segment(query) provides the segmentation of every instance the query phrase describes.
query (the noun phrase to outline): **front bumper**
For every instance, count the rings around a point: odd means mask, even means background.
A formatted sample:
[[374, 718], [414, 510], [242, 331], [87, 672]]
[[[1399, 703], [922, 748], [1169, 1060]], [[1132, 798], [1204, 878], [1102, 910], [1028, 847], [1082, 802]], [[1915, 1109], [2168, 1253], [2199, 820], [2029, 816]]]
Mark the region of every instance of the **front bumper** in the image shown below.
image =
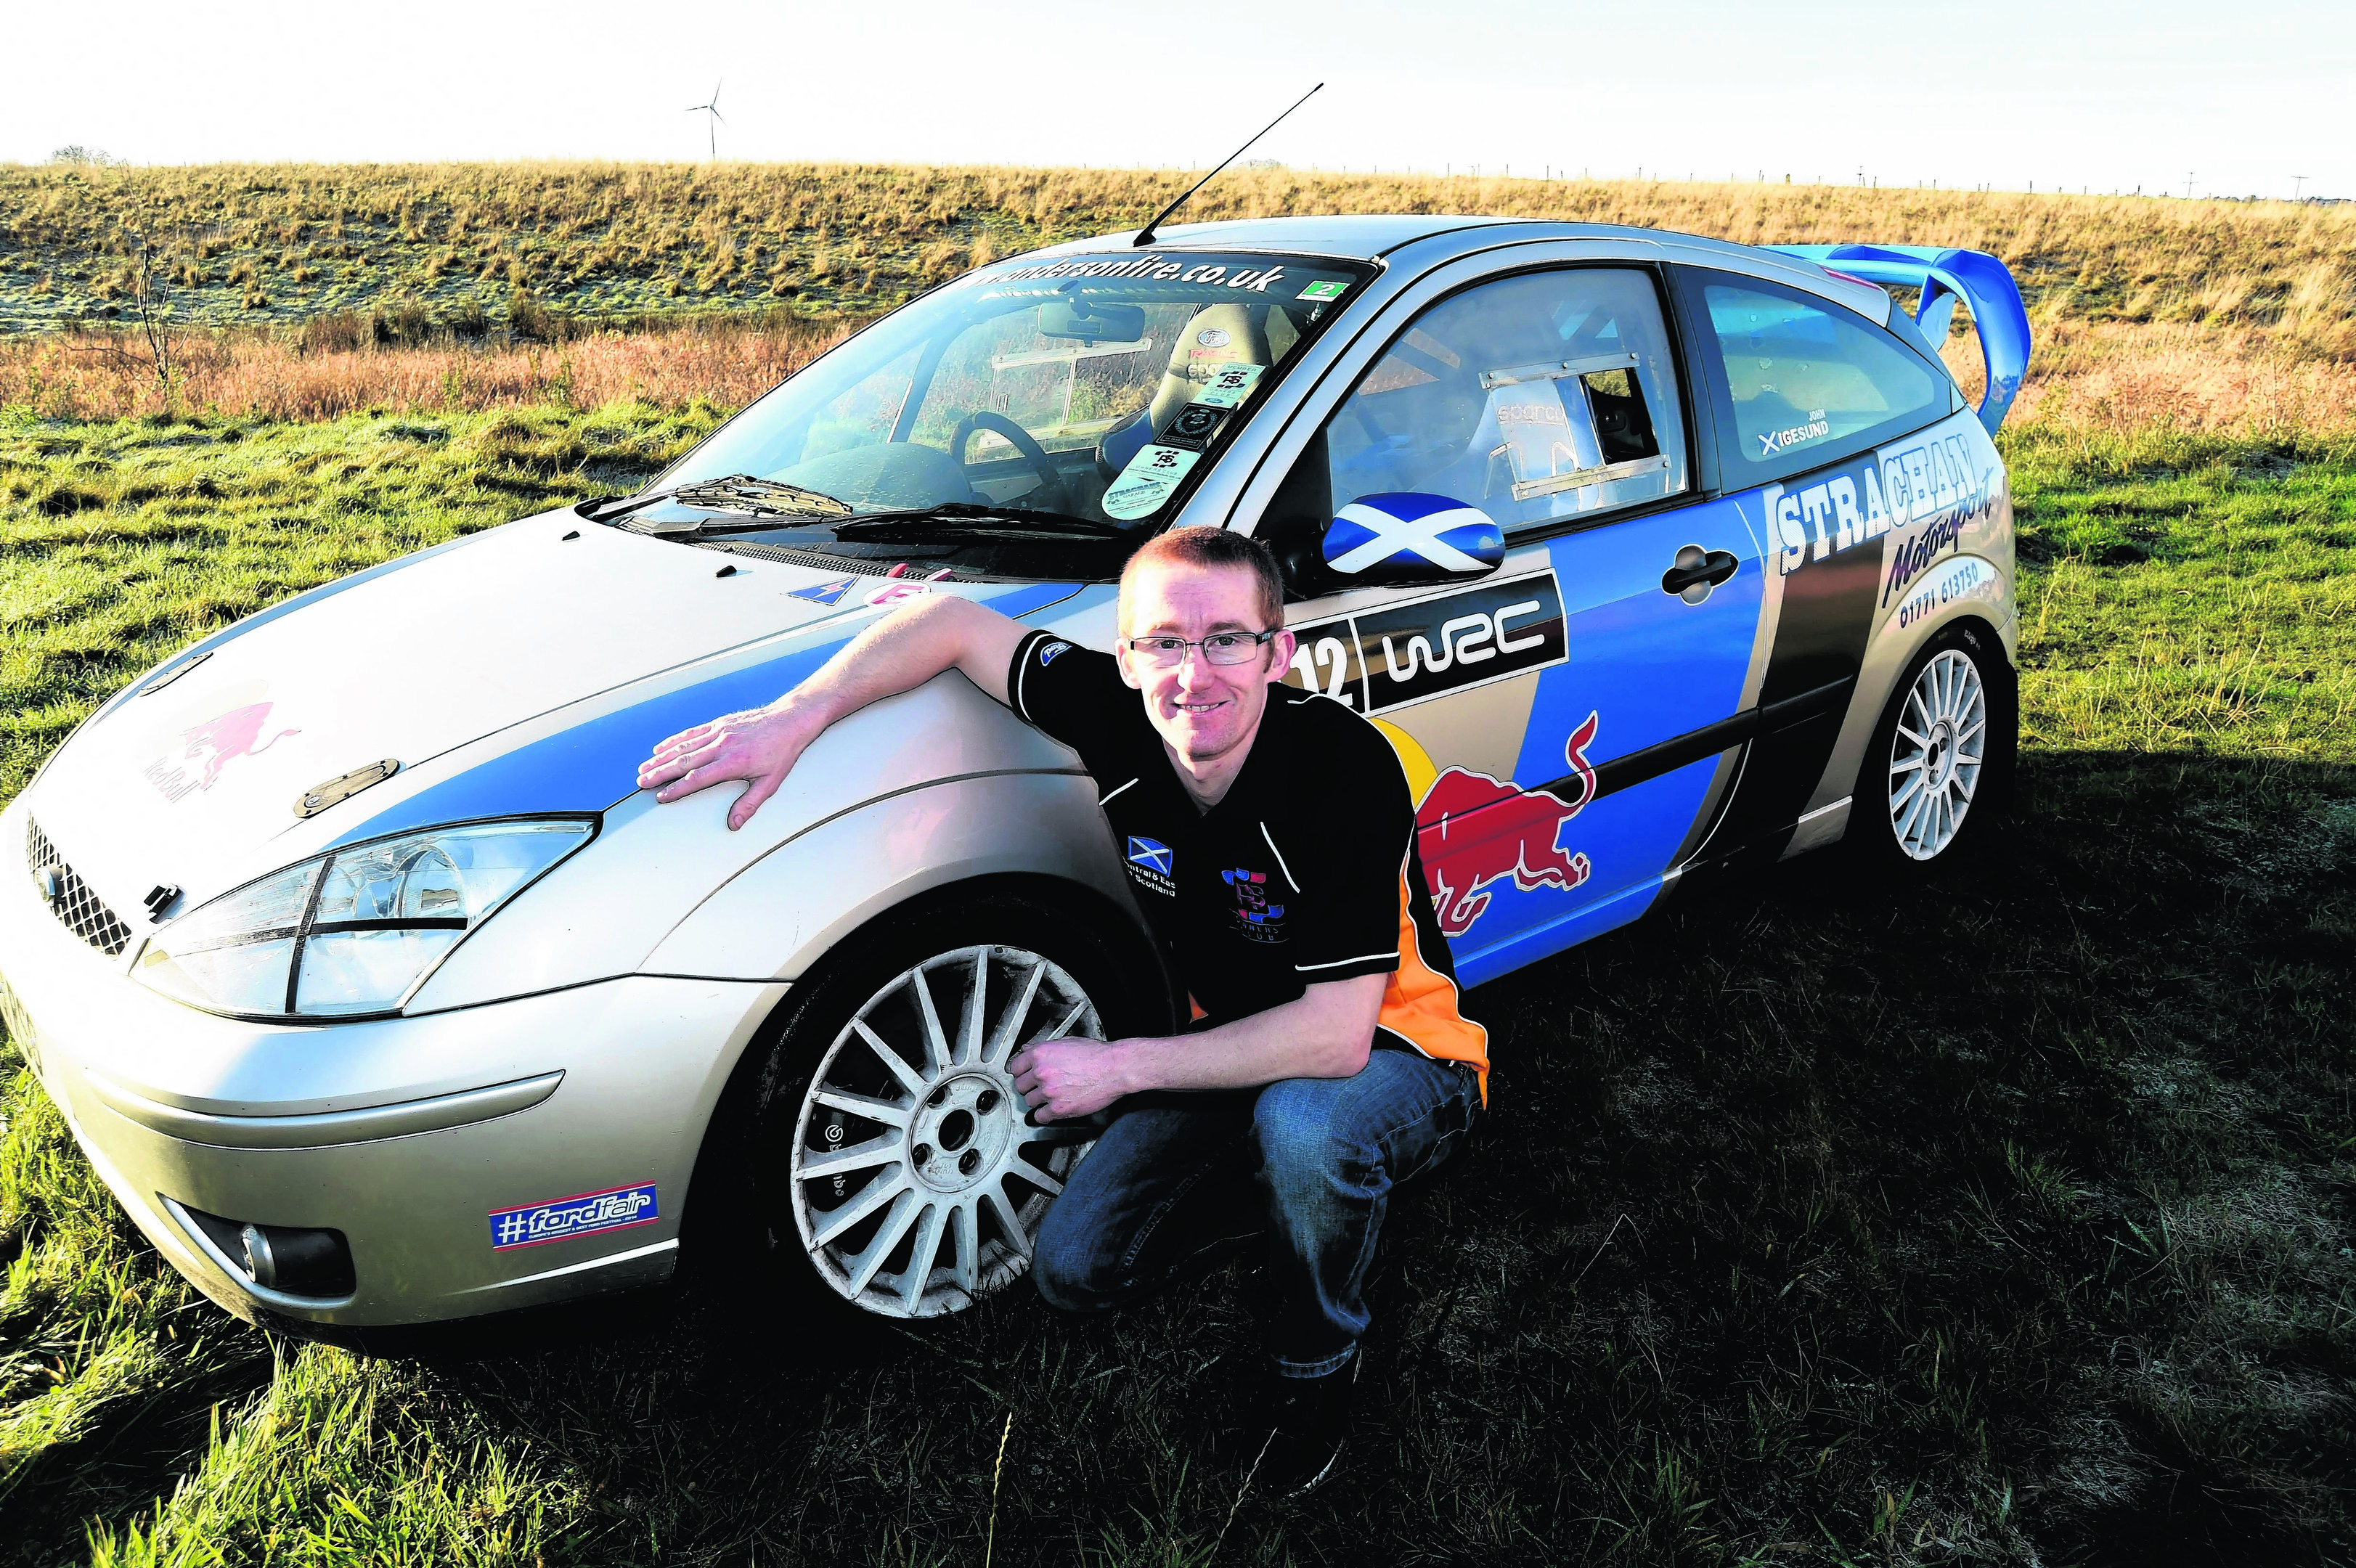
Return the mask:
[[[151, 1243], [181, 1272], [228, 1309], [358, 1327], [420, 1323], [525, 1307], [658, 1280], [670, 1273], [694, 1163], [712, 1112], [740, 1052], [787, 989], [783, 984], [635, 976], [430, 1016], [303, 1029], [246, 1023], [209, 1016], [159, 997], [128, 978], [126, 959], [110, 959], [69, 933], [21, 876], [0, 875], [0, 975], [11, 1026], [94, 1168]], [[262, 1225], [338, 1230], [348, 1240], [356, 1285], [337, 1299], [297, 1296], [256, 1286], [185, 1215], [192, 1210]], [[657, 1218], [624, 1228], [584, 1229], [536, 1244], [494, 1249], [490, 1214], [580, 1195], [652, 1187]], [[23, 842], [23, 803], [0, 816], [0, 847]]]

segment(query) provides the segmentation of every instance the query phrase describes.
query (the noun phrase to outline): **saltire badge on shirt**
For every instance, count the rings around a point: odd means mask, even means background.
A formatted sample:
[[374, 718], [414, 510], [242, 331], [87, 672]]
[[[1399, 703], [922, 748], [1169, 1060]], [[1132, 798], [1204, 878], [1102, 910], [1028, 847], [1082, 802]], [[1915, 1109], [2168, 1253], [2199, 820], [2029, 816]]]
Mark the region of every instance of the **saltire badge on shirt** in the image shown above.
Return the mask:
[[1326, 564], [1336, 572], [1352, 575], [1376, 567], [1436, 566], [1450, 571], [1477, 573], [1497, 566], [1504, 558], [1502, 529], [1487, 514], [1444, 496], [1418, 493], [1383, 493], [1362, 496], [1342, 508], [1326, 530], [1322, 549]]
[[1157, 892], [1173, 898], [1178, 895], [1174, 880], [1174, 851], [1170, 846], [1150, 837], [1133, 835], [1127, 837], [1127, 869], [1134, 880]]

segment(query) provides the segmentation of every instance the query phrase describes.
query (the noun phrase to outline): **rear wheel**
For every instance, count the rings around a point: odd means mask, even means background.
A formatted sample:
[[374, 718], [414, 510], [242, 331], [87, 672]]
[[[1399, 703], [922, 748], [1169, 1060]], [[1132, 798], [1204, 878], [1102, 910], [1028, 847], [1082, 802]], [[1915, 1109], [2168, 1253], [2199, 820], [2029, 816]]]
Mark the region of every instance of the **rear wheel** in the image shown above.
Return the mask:
[[1913, 657], [1872, 735], [1853, 792], [1847, 837], [1867, 860], [1901, 874], [1921, 870], [1976, 841], [2007, 790], [2017, 741], [2017, 708], [2011, 670], [1992, 634], [1967, 622], [1943, 631]]
[[1024, 1045], [1062, 1037], [1108, 1038], [1105, 1015], [1122, 990], [1120, 968], [1079, 916], [1019, 897], [968, 899], [884, 920], [850, 938], [826, 973], [789, 997], [784, 1027], [734, 1085], [723, 1231], [755, 1234], [775, 1283], [807, 1299], [841, 1302], [885, 1317], [928, 1317], [958, 1310], [1025, 1273], [1041, 1221], [1096, 1135], [1087, 1124], [1029, 1126], [1007, 1064]]

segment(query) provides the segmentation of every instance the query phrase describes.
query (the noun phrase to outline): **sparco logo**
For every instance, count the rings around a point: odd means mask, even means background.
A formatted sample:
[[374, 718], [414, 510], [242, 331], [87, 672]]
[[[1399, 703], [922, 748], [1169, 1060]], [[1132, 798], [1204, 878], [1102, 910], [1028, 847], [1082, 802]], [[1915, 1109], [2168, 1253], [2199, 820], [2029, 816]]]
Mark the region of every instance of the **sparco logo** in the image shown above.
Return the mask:
[[659, 1218], [656, 1186], [648, 1184], [580, 1195], [548, 1202], [490, 1212], [488, 1217], [493, 1250], [506, 1250], [651, 1223]]

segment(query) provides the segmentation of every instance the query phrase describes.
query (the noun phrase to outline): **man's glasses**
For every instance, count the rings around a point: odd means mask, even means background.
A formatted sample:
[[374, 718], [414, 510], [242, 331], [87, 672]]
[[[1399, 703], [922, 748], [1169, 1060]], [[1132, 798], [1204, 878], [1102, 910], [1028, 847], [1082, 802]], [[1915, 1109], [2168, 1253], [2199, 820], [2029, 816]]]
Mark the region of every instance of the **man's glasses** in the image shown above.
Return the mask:
[[1151, 635], [1125, 639], [1132, 654], [1157, 668], [1171, 668], [1182, 664], [1188, 647], [1199, 648], [1205, 662], [1218, 666], [1238, 666], [1254, 661], [1259, 647], [1278, 634], [1273, 629], [1256, 633], [1237, 632], [1215, 633], [1195, 641], [1167, 635]]

